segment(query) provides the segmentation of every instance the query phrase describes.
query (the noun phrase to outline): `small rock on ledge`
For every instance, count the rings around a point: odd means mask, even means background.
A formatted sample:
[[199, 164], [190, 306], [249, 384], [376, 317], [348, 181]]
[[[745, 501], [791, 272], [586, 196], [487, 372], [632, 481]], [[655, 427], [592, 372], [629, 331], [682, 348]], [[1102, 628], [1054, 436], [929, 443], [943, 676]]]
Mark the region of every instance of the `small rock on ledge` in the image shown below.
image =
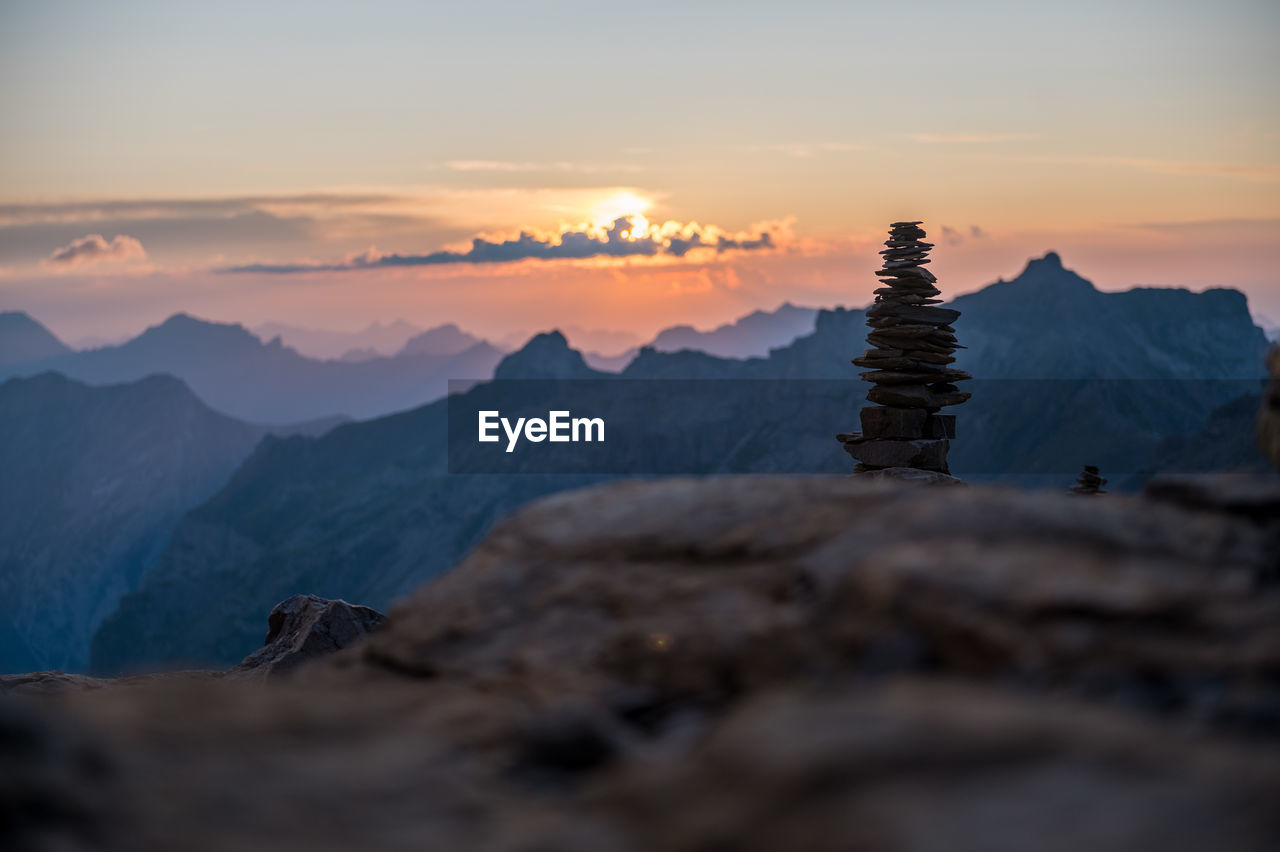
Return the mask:
[[270, 614], [264, 647], [250, 655], [228, 672], [227, 676], [275, 677], [289, 672], [306, 661], [329, 654], [349, 646], [377, 628], [386, 620], [386, 616], [369, 607], [353, 605], [341, 600], [330, 600], [313, 595], [298, 594], [290, 597], [275, 606]]

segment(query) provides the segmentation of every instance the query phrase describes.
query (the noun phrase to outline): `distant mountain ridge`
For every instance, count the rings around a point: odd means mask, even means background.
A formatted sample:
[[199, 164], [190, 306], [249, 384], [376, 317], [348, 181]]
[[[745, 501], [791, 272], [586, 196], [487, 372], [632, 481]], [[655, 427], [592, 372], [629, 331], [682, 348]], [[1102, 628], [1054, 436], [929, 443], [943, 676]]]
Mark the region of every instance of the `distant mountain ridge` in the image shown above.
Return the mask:
[[372, 357], [395, 355], [409, 339], [423, 331], [418, 325], [401, 320], [389, 322], [375, 322], [358, 331], [350, 332], [316, 329], [288, 323], [276, 322], [265, 322], [253, 327], [252, 332], [263, 341], [269, 341], [277, 337], [281, 338], [284, 344], [311, 358], [322, 359], [338, 359], [344, 357], [353, 350], [368, 350]]
[[671, 327], [658, 334], [647, 346], [661, 352], [673, 352], [687, 349], [699, 351], [719, 357], [740, 359], [767, 356], [770, 349], [786, 346], [799, 337], [812, 333], [818, 309], [793, 306], [787, 301], [772, 312], [757, 310], [734, 321], [707, 331], [698, 331], [691, 326], [683, 325]]
[[0, 369], [8, 365], [53, 358], [71, 353], [72, 349], [66, 345], [41, 324], [23, 312], [7, 311], [0, 313]]
[[[296, 591], [356, 599], [378, 607], [452, 565], [502, 515], [531, 498], [599, 479], [584, 475], [449, 476], [445, 443], [448, 403], [442, 400], [397, 415], [341, 427], [318, 439], [265, 440], [222, 492], [183, 518], [165, 554], [136, 593], [126, 597], [95, 638], [93, 664], [104, 672], [137, 664], [164, 665], [153, 649], [165, 649], [172, 660], [221, 662], [238, 660], [260, 640], [258, 623], [244, 619]], [[1139, 290], [1102, 294], [1051, 255], [1031, 262], [1019, 277], [953, 300], [965, 312], [957, 324], [963, 365], [984, 385], [959, 411], [961, 436], [953, 448], [953, 467], [991, 470], [999, 462], [1012, 471], [1048, 470], [1057, 483], [1064, 463], [1127, 463], [1135, 448], [1154, 449], [1168, 435], [1195, 433], [1233, 388], [1261, 377], [1265, 339], [1248, 314], [1246, 300], [1234, 291]], [[775, 400], [752, 397], [752, 383], [711, 384], [698, 405], [702, 417], [721, 417], [727, 457], [737, 470], [786, 470], [815, 460], [836, 475], [852, 467], [833, 435], [854, 428], [865, 389], [849, 360], [865, 348], [865, 312], [837, 308], [816, 313], [814, 331], [762, 357], [728, 360], [697, 351], [643, 349], [617, 379], [835, 379], [814, 395]], [[607, 378], [609, 374], [592, 369], [560, 333], [546, 333], [505, 358], [494, 371], [497, 378]], [[663, 419], [681, 423], [682, 412], [662, 409]], [[680, 453], [678, 438], [654, 452]], [[1192, 379], [1214, 379], [1198, 391]], [[490, 393], [482, 384], [467, 394]]]
[[415, 335], [407, 340], [399, 350], [398, 355], [448, 356], [457, 354], [485, 342], [479, 338], [462, 330], [455, 323], [446, 323]]
[[0, 602], [0, 671], [85, 668], [91, 639], [97, 627], [160, 554], [171, 529], [185, 511], [213, 495], [267, 431], [211, 410], [176, 378], [154, 375], [129, 384], [92, 387], [51, 372], [0, 383]]
[[[696, 351], [717, 357], [739, 359], [767, 356], [770, 350], [790, 345], [794, 340], [813, 332], [818, 309], [799, 307], [785, 302], [773, 311], [758, 310], [708, 331], [700, 331], [689, 325], [679, 325], [666, 328], [646, 345], [628, 349], [613, 356], [590, 351], [583, 352], [586, 362], [594, 369], [610, 372], [621, 372], [645, 347], [659, 352]], [[567, 338], [572, 342], [574, 337], [570, 334]]]
[[265, 343], [239, 324], [213, 323], [179, 313], [123, 344], [0, 366], [0, 378], [32, 375], [51, 370], [91, 384], [127, 382], [162, 372], [184, 380], [199, 397], [215, 409], [247, 421], [284, 424], [338, 415], [366, 419], [410, 407], [445, 395], [450, 378], [487, 378], [504, 353], [483, 342], [451, 355], [413, 354], [355, 362], [310, 359], [287, 347], [277, 338]]

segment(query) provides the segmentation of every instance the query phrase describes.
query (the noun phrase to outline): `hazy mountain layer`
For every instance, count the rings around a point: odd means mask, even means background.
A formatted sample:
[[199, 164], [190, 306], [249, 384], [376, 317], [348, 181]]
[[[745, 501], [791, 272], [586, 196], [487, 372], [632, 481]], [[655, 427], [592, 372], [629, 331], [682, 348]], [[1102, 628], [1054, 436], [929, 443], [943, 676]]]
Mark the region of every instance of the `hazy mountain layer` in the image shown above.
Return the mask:
[[334, 359], [343, 357], [353, 350], [369, 350], [373, 357], [394, 355], [404, 346], [405, 342], [422, 331], [419, 327], [403, 320], [397, 320], [388, 323], [376, 322], [359, 331], [348, 332], [309, 328], [289, 323], [269, 322], [255, 326], [252, 330], [255, 335], [266, 342], [280, 336], [284, 344], [309, 357], [321, 359]]
[[336, 415], [365, 419], [409, 408], [445, 395], [449, 379], [488, 378], [503, 353], [484, 342], [450, 355], [416, 354], [354, 362], [311, 360], [275, 339], [266, 344], [239, 324], [212, 323], [179, 314], [124, 344], [0, 367], [0, 378], [54, 370], [92, 385], [130, 381], [157, 373], [167, 373], [183, 379], [200, 398], [214, 408], [247, 421], [284, 424]]
[[41, 324], [23, 312], [0, 312], [0, 367], [12, 364], [51, 358], [68, 354], [73, 351]]
[[0, 383], [0, 545], [0, 672], [55, 668], [76, 670], [87, 665], [90, 639], [98, 625], [155, 560], [181, 514], [216, 492], [265, 431], [210, 410], [177, 379], [158, 375], [127, 385], [92, 387], [49, 373]]
[[772, 312], [757, 310], [735, 321], [704, 332], [687, 325], [674, 326], [659, 333], [648, 346], [662, 352], [671, 352], [688, 349], [728, 358], [746, 358], [767, 355], [770, 349], [786, 346], [796, 339], [813, 331], [817, 310], [784, 303]]
[[[103, 670], [178, 662], [232, 663], [260, 642], [257, 615], [295, 591], [347, 598], [378, 607], [453, 564], [497, 518], [531, 497], [590, 481], [588, 475], [449, 476], [445, 451], [447, 402], [442, 401], [388, 418], [344, 426], [319, 439], [266, 440], [221, 493], [184, 518], [163, 558], [100, 630], [94, 645], [94, 665]], [[1020, 278], [956, 300], [965, 313], [957, 325], [966, 367], [986, 389], [959, 409], [961, 437], [953, 449], [953, 469], [1042, 475], [1064, 489], [1075, 464], [1125, 465], [1136, 472], [1166, 437], [1198, 430], [1210, 413], [1260, 374], [1265, 341], [1247, 313], [1244, 297], [1232, 291], [1137, 290], [1118, 294], [1101, 294], [1050, 256], [1032, 263]], [[763, 358], [733, 361], [690, 350], [669, 354], [646, 348], [621, 376], [626, 379], [841, 379], [848, 382], [776, 383], [777, 397], [761, 398], [749, 391], [756, 383], [713, 382], [699, 398], [648, 400], [639, 414], [671, 424], [667, 440], [649, 450], [679, 464], [681, 453], [694, 452], [680, 426], [695, 417], [724, 450], [724, 471], [847, 470], [852, 466], [833, 437], [853, 427], [866, 390], [848, 359], [862, 352], [866, 330], [862, 311], [820, 311], [813, 332]], [[500, 379], [604, 378], [557, 334], [546, 334], [504, 360], [494, 373]], [[489, 384], [468, 391], [480, 398], [497, 391]], [[614, 404], [628, 399], [621, 388]]]

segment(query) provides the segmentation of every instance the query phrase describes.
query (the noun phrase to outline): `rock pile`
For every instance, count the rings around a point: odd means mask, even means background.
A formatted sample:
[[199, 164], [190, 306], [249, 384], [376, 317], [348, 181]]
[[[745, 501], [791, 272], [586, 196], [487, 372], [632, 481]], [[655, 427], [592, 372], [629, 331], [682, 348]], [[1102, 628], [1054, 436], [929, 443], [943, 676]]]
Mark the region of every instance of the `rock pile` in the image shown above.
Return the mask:
[[861, 409], [862, 432], [836, 436], [859, 463], [854, 470], [864, 472], [895, 468], [911, 468], [947, 473], [948, 439], [955, 436], [955, 416], [938, 414], [941, 407], [963, 403], [971, 394], [960, 392], [954, 382], [972, 378], [965, 372], [952, 367], [954, 350], [960, 348], [951, 325], [960, 315], [960, 311], [938, 307], [936, 277], [924, 267], [931, 244], [921, 240], [927, 235], [918, 221], [893, 223], [886, 244], [883, 269], [875, 273], [883, 279], [873, 305], [867, 310], [868, 342], [872, 347], [852, 363], [867, 370], [859, 375], [874, 385], [866, 398], [876, 406]]
[[1108, 481], [1100, 476], [1098, 467], [1093, 465], [1085, 465], [1075, 484], [1069, 488], [1069, 493], [1076, 495], [1093, 495], [1107, 493], [1101, 489]]

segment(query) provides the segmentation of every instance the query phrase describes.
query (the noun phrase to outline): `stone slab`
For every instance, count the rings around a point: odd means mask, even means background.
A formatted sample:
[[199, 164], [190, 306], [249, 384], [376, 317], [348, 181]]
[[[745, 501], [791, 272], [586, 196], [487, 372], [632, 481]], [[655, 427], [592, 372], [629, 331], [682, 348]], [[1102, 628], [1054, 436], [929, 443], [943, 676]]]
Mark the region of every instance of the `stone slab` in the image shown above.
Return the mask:
[[946, 458], [950, 442], [945, 439], [926, 439], [904, 440], [876, 439], [854, 444], [845, 443], [845, 448], [853, 457], [864, 464], [880, 468], [907, 467], [946, 472]]

